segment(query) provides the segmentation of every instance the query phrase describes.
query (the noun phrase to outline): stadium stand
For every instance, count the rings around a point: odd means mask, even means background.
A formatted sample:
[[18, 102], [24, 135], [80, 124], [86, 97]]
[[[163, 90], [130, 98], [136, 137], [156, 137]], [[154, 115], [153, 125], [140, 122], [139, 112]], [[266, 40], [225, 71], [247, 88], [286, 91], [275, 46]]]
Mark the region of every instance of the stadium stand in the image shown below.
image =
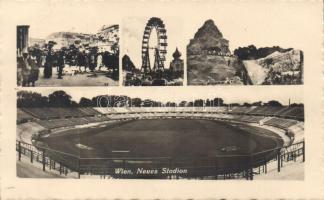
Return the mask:
[[63, 129], [87, 127], [104, 127], [108, 124], [115, 126], [120, 123], [126, 123], [131, 120], [136, 119], [163, 119], [176, 118], [218, 120], [235, 122], [234, 126], [239, 126], [247, 123], [252, 127], [259, 127], [262, 133], [266, 130], [269, 130], [276, 133], [283, 138], [285, 144], [292, 144], [304, 141], [304, 107], [285, 107], [255, 106], [249, 107], [237, 106], [232, 108], [226, 107], [134, 107], [94, 108], [87, 107], [69, 108], [17, 108], [17, 139], [27, 143], [31, 143], [37, 133], [54, 133]]
[[29, 114], [18, 108], [17, 109], [17, 122], [18, 124], [23, 123], [30, 121], [31, 121], [35, 118], [33, 116]]
[[234, 115], [234, 120], [239, 121], [250, 123], [258, 123], [263, 119], [265, 118], [262, 116], [256, 116], [240, 115], [236, 115], [235, 117]]
[[255, 106], [251, 107], [242, 107], [236, 106], [238, 107], [234, 107], [230, 110], [228, 110], [228, 113], [237, 114], [243, 114], [247, 113], [256, 108]]
[[265, 125], [268, 125], [280, 128], [286, 130], [290, 127], [298, 123], [298, 121], [289, 119], [279, 118], [274, 117], [269, 120], [264, 122]]
[[38, 123], [34, 122], [27, 122], [18, 125], [16, 131], [16, 138], [20, 140], [21, 141], [28, 143], [31, 143], [32, 134], [37, 133], [46, 129], [47, 128], [42, 126]]
[[304, 119], [304, 108], [302, 107], [293, 107], [291, 108], [276, 114], [279, 116], [288, 118], [303, 119]]
[[46, 120], [39, 120], [38, 123], [42, 126], [49, 129], [53, 129], [57, 128], [68, 127], [73, 126], [86, 124], [90, 123], [101, 122], [106, 121], [111, 119], [105, 116], [103, 117], [91, 116], [87, 116], [89, 117], [73, 118], [65, 118]]
[[301, 120], [303, 120], [304, 111], [303, 107], [284, 107], [258, 106], [247, 107], [237, 106], [232, 108], [224, 107], [112, 107], [99, 107], [93, 108], [89, 107], [73, 108], [51, 108], [47, 107], [41, 108], [17, 108], [17, 123], [24, 123], [32, 120], [36, 121], [39, 125], [48, 129], [53, 129], [87, 124], [92, 123], [96, 123], [114, 120], [140, 119], [161, 118], [183, 118], [187, 117], [192, 118], [215, 119], [226, 120], [233, 120], [237, 122], [252, 123], [256, 123], [260, 125], [266, 125], [275, 127], [286, 130], [295, 125]]
[[84, 113], [84, 115], [86, 115], [91, 116], [92, 114], [92, 116], [102, 114], [96, 110], [92, 108], [86, 107], [82, 108], [79, 108], [80, 111]]
[[294, 142], [296, 143], [301, 141], [304, 140], [304, 123], [302, 122], [298, 122], [298, 123], [288, 128], [288, 131], [294, 135]]
[[76, 117], [93, 116], [101, 114], [101, 113], [94, 109], [89, 107], [77, 108], [49, 108], [51, 107], [36, 108], [32, 107], [34, 108], [22, 108], [21, 110], [38, 119], [50, 119], [63, 118]]
[[22, 110], [29, 114], [38, 119], [46, 119], [55, 118], [59, 118], [59, 114], [58, 116], [55, 111], [55, 113], [53, 113], [47, 108], [22, 108]]

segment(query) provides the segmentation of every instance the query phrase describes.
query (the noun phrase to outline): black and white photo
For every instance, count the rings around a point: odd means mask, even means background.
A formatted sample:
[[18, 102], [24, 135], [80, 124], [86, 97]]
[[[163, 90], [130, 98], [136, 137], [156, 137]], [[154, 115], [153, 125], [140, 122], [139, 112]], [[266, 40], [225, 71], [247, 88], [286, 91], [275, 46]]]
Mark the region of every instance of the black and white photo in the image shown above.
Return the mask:
[[114, 24], [102, 25], [90, 33], [81, 32], [77, 32], [73, 26], [69, 29], [64, 30], [60, 29], [55, 32], [48, 32], [53, 29], [46, 30], [33, 29], [38, 27], [45, 28], [44, 25], [35, 24], [37, 25], [18, 25], [17, 28], [17, 85], [22, 87], [57, 86], [117, 86], [119, 78], [119, 24]]
[[[276, 43], [268, 47], [261, 47], [257, 48], [255, 45], [251, 44], [247, 46], [239, 47], [231, 51], [230, 46], [230, 42], [222, 32], [213, 19], [206, 19], [198, 30], [194, 34], [187, 46], [187, 67], [188, 85], [299, 85], [303, 84], [303, 70], [304, 56], [303, 51], [292, 47], [282, 48]], [[246, 30], [233, 27], [234, 33], [237, 34], [235, 40], [238, 38], [240, 33]], [[245, 40], [236, 41], [235, 43], [246, 44]], [[289, 37], [289, 30], [284, 30], [288, 33], [283, 35]], [[226, 27], [233, 26], [232, 24], [226, 24]], [[259, 30], [256, 34], [261, 34]], [[275, 37], [270, 35], [266, 37]], [[191, 25], [192, 23], [187, 23]]]
[[183, 47], [182, 28], [183, 24], [181, 22], [182, 20], [177, 17], [173, 18], [169, 17], [166, 18], [154, 17], [143, 18], [139, 17], [131, 17], [123, 19], [123, 55], [122, 59], [123, 81], [123, 85], [128, 86], [182, 86], [184, 78], [184, 62], [182, 52], [186, 49]]
[[[304, 132], [304, 106], [301, 94], [295, 91], [288, 91], [285, 97], [281, 96], [277, 99], [274, 92], [271, 96], [260, 90], [260, 98], [245, 96], [238, 98], [233, 95], [216, 96], [206, 89], [199, 97], [193, 98], [190, 92], [178, 92], [178, 95], [168, 96], [160, 98], [152, 94], [146, 94], [140, 91], [135, 92], [130, 96], [122, 90], [108, 95], [93, 92], [85, 97], [71, 91], [71, 95], [63, 90], [55, 91], [46, 95], [26, 90], [18, 92], [17, 101], [17, 173], [17, 177], [28, 177], [33, 174], [34, 178], [47, 177], [91, 178], [95, 177], [113, 179], [210, 179], [214, 180], [239, 179], [247, 180], [262, 179], [304, 180], [305, 149]], [[44, 167], [38, 170], [36, 166], [31, 168], [32, 163]], [[135, 93], [143, 95], [138, 97]], [[27, 172], [32, 169], [32, 174]], [[166, 89], [163, 93], [169, 93]]]

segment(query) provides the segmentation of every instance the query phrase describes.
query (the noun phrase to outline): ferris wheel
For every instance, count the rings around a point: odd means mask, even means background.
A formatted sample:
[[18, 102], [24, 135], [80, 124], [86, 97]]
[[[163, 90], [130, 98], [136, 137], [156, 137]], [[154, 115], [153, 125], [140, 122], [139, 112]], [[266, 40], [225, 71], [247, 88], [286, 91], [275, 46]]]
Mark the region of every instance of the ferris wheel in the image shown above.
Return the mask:
[[[163, 22], [160, 18], [155, 17], [151, 17], [153, 18], [150, 18], [145, 27], [143, 36], [142, 45], [142, 66], [141, 71], [145, 74], [147, 74], [151, 72], [150, 56], [149, 54], [150, 49], [154, 49], [154, 60], [153, 71], [163, 71], [164, 69], [164, 62], [166, 58], [167, 48], [167, 38], [165, 26]], [[153, 47], [150, 46], [150, 37], [154, 28], [156, 30], [157, 38], [157, 45]]]

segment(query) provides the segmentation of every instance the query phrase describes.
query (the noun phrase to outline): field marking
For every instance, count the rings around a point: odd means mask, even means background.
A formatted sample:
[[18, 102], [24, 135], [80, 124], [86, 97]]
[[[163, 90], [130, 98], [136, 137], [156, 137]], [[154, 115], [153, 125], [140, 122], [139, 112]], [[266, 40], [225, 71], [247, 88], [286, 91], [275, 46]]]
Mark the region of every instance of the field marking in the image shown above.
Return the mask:
[[115, 153], [128, 153], [131, 151], [127, 150], [113, 150], [110, 152]]
[[[121, 158], [111, 158], [113, 157], [105, 158], [89, 158], [81, 157], [81, 155], [75, 155], [65, 152], [48, 148], [42, 148], [63, 154], [68, 155], [81, 159], [110, 159], [108, 160], [117, 159], [125, 159], [134, 160], [139, 159], [143, 160], [154, 159], [173, 159], [169, 157], [155, 157], [147, 158], [149, 157], [143, 158], [129, 157], [128, 159], [127, 157]], [[248, 154], [236, 154], [224, 155], [220, 155], [214, 156], [214, 158], [229, 157], [244, 157], [262, 153], [273, 150], [271, 151], [277, 150], [282, 148], [283, 147], [278, 147], [279, 146], [277, 140], [275, 140], [277, 148], [276, 146], [276, 148], [267, 149], [259, 152], [256, 152]], [[266, 130], [277, 135], [277, 133], [271, 130], [265, 129], [261, 127], [255, 126], [248, 124], [235, 122], [231, 122], [230, 125], [233, 127], [240, 127], [242, 124], [246, 126], [264, 130]], [[247, 131], [248, 134], [251, 134], [266, 138], [283, 139], [278, 135], [279, 137], [269, 135], [260, 133], [254, 133], [249, 131], [244, 128], [243, 129], [239, 128], [239, 129]], [[127, 151], [120, 151], [116, 150], [118, 151], [111, 151], [117, 153], [119, 152], [122, 153], [127, 153]], [[215, 121], [219, 122], [216, 120], [215, 120]], [[235, 124], [235, 126], [232, 125]], [[78, 134], [80, 133], [75, 133]]]
[[74, 144], [80, 149], [93, 150], [93, 148], [82, 144], [80, 143], [76, 143], [78, 144]]

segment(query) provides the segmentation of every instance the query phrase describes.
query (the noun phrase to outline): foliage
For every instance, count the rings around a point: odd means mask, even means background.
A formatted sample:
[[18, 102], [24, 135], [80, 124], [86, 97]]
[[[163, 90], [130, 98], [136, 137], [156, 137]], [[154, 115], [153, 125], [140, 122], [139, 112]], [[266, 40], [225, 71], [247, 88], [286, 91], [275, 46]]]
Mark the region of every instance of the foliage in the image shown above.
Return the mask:
[[290, 48], [284, 49], [278, 46], [269, 47], [265, 47], [257, 48], [253, 45], [250, 45], [246, 47], [240, 47], [234, 50], [234, 55], [238, 56], [241, 60], [252, 60], [256, 59], [263, 58], [277, 51], [283, 53], [292, 50], [292, 48]]
[[[234, 102], [230, 104], [225, 104], [223, 99], [218, 97], [211, 99], [196, 99], [191, 101], [187, 101], [183, 100], [178, 103], [169, 101], [164, 103], [150, 99], [133, 98], [123, 95], [99, 95], [94, 97], [90, 99], [85, 97], [80, 98], [79, 102], [75, 102], [70, 95], [64, 91], [60, 90], [52, 93], [47, 96], [43, 96], [39, 93], [27, 91], [21, 91], [17, 92], [17, 107], [123, 107], [127, 106], [138, 107], [160, 107], [164, 106], [169, 107], [205, 107], [232, 106], [243, 106], [247, 107], [254, 106], [274, 106], [278, 107], [283, 106], [281, 103], [275, 100], [271, 100], [267, 102], [260, 101], [251, 103], [244, 102], [240, 104]], [[303, 104], [292, 103], [291, 106], [294, 107], [303, 107]]]

